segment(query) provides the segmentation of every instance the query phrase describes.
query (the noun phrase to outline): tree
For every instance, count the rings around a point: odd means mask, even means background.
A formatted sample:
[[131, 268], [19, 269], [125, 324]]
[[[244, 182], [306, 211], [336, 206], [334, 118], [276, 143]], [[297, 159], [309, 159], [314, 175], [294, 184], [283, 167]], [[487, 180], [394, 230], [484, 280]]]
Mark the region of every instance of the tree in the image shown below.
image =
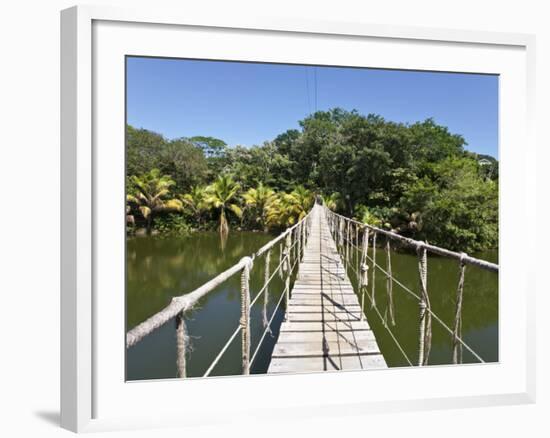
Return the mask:
[[295, 223], [304, 218], [312, 207], [314, 198], [311, 191], [302, 186], [298, 186], [289, 194], [285, 194], [283, 197], [283, 202], [289, 216], [290, 224]]
[[254, 210], [255, 217], [255, 221], [265, 232], [268, 224], [268, 215], [271, 209], [276, 202], [277, 198], [274, 191], [268, 187], [263, 185], [264, 184], [260, 182], [256, 188], [250, 188], [247, 192], [243, 194], [243, 199], [247, 207], [252, 207]]
[[161, 175], [160, 169], [152, 169], [151, 171], [140, 176], [132, 176], [130, 179], [132, 186], [128, 191], [127, 200], [130, 204], [134, 204], [140, 212], [146, 222], [146, 233], [151, 235], [154, 217], [160, 213], [167, 212], [182, 211], [182, 204], [180, 200], [172, 198], [168, 199], [170, 194], [170, 188], [175, 184], [169, 175]]
[[190, 211], [192, 215], [196, 221], [199, 228], [201, 227], [204, 212], [208, 209], [208, 205], [207, 201], [208, 193], [206, 186], [194, 186], [189, 193], [179, 196], [185, 208]]
[[325, 197], [323, 197], [323, 202], [327, 208], [335, 212], [340, 210], [343, 202], [342, 201], [342, 195], [338, 192], [334, 192], [330, 195]]
[[450, 157], [437, 163], [430, 165], [426, 175], [410, 187], [404, 194], [401, 203], [402, 210], [413, 212], [420, 226], [415, 233], [416, 237], [453, 250], [470, 252], [495, 247], [498, 243], [498, 183], [480, 176], [477, 162], [467, 157]]
[[175, 189], [179, 192], [187, 192], [192, 186], [203, 184], [206, 180], [208, 173], [208, 164], [201, 149], [197, 147], [186, 139], [180, 138], [166, 143], [159, 153], [159, 168], [163, 173], [171, 175], [175, 183]]
[[240, 185], [234, 181], [232, 177], [228, 175], [219, 175], [215, 181], [208, 187], [206, 201], [208, 204], [219, 212], [219, 230], [222, 235], [227, 235], [229, 228], [227, 217], [229, 210], [239, 218], [242, 218], [242, 211], [237, 202], [237, 196], [240, 189]]
[[127, 175], [139, 175], [150, 171], [150, 170], [159, 166], [160, 157], [160, 153], [166, 144], [165, 138], [161, 135], [145, 129], [137, 129], [127, 124], [126, 129], [126, 157]]

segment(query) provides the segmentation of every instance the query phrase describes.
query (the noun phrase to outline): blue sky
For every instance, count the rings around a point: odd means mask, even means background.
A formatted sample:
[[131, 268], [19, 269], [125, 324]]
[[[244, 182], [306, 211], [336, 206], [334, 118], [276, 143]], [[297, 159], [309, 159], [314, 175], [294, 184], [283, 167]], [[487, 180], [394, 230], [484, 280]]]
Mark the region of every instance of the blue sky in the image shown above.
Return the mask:
[[304, 67], [306, 66], [131, 57], [127, 59], [127, 122], [135, 127], [148, 129], [162, 134], [169, 139], [202, 135], [220, 138], [231, 146], [240, 145], [249, 146], [271, 140], [288, 129], [299, 127], [298, 122], [315, 110], [324, 110], [339, 107], [349, 110], [355, 109], [363, 114], [376, 113], [391, 121], [411, 123], [433, 117], [437, 123], [447, 126], [452, 133], [461, 134], [466, 140], [468, 150], [498, 157], [498, 76], [483, 75], [382, 70], [332, 67]]

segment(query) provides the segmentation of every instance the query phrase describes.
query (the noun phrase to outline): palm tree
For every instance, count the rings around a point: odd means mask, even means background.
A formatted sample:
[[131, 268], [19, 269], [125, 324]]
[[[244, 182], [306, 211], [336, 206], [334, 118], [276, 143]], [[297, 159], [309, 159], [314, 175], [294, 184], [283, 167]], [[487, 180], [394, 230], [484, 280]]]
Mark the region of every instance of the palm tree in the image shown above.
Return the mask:
[[227, 175], [219, 175], [215, 181], [207, 188], [206, 202], [211, 206], [219, 211], [220, 219], [219, 228], [221, 235], [227, 235], [229, 228], [227, 219], [227, 215], [229, 211], [235, 214], [238, 218], [242, 218], [242, 211], [238, 204], [236, 203], [238, 191], [240, 190], [240, 185], [233, 180], [231, 176]]
[[342, 204], [342, 197], [340, 193], [339, 192], [335, 192], [330, 195], [330, 196], [323, 198], [324, 203], [326, 207], [332, 211], [337, 211]]
[[290, 194], [284, 194], [283, 199], [289, 214], [291, 222], [294, 223], [305, 217], [312, 206], [313, 202], [313, 197], [312, 192], [301, 185], [296, 187]]
[[176, 183], [167, 175], [161, 175], [159, 169], [152, 169], [151, 171], [140, 176], [130, 176], [130, 184], [133, 186], [127, 196], [127, 202], [134, 204], [137, 206], [141, 214], [146, 221], [146, 228], [147, 234], [151, 234], [154, 216], [162, 212], [182, 211], [182, 204], [180, 200], [176, 199], [166, 199], [170, 192], [170, 187]]
[[207, 210], [208, 206], [207, 199], [208, 193], [206, 187], [202, 186], [194, 186], [189, 193], [180, 196], [180, 198], [185, 207], [190, 211], [195, 218], [197, 222], [199, 228], [200, 228], [202, 220], [203, 213]]
[[255, 220], [265, 232], [268, 224], [268, 215], [272, 207], [276, 201], [277, 197], [274, 191], [268, 187], [263, 185], [263, 183], [259, 183], [258, 188], [250, 188], [243, 196], [246, 206], [254, 208], [257, 214]]

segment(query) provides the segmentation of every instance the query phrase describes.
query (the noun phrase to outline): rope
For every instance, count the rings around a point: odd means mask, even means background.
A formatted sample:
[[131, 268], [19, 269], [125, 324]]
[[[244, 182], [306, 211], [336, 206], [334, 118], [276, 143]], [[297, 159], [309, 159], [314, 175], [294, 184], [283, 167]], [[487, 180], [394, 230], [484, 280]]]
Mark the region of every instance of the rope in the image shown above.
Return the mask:
[[[358, 226], [359, 225], [355, 224], [355, 241], [357, 246], [359, 243], [359, 235]], [[356, 269], [359, 270], [360, 268], [360, 260], [357, 251], [355, 253]]]
[[[413, 366], [412, 362], [395, 336], [392, 331], [387, 324], [384, 324], [384, 319], [379, 310], [376, 306], [372, 305], [371, 304], [371, 308], [374, 308], [375, 311], [382, 323], [382, 324], [387, 331], [401, 353], [409, 365], [409, 366]], [[371, 297], [367, 295], [370, 301]]]
[[387, 290], [387, 311], [389, 311], [389, 315], [390, 319], [392, 325], [395, 326], [394, 308], [393, 293], [392, 269], [391, 262], [391, 250], [390, 241], [388, 237], [386, 240], [386, 248], [387, 274], [387, 278], [386, 282]]
[[224, 346], [220, 351], [203, 376], [204, 377], [208, 377], [219, 361], [232, 342], [236, 337], [239, 332], [241, 331], [242, 327], [239, 325], [230, 337], [229, 339]]
[[[453, 335], [453, 330], [435, 313], [430, 309], [425, 309], [449, 334]], [[457, 339], [460, 344], [465, 348], [481, 363], [485, 363], [485, 361], [462, 339], [459, 336]], [[394, 283], [401, 287], [404, 291], [418, 300], [420, 300], [420, 296], [413, 291], [398, 280], [394, 276], [393, 278]], [[379, 269], [381, 272], [387, 275], [387, 271], [384, 270], [380, 265], [376, 264], [375, 268]], [[371, 261], [372, 261], [372, 257], [366, 257]]]
[[420, 311], [419, 338], [419, 352], [418, 365], [421, 366], [429, 364], [428, 363], [431, 346], [431, 339], [432, 335], [431, 330], [431, 313], [426, 311], [430, 306], [429, 298], [427, 288], [427, 249], [422, 245], [418, 245], [417, 249], [418, 259], [418, 265], [420, 285], [421, 298], [419, 303]]
[[269, 296], [269, 291], [270, 271], [270, 267], [271, 249], [266, 254], [265, 262], [264, 279], [264, 294], [263, 317], [263, 327], [268, 329], [269, 333], [272, 334], [267, 319], [267, 307]]
[[458, 338], [462, 336], [462, 313], [463, 295], [465, 275], [465, 271], [466, 265], [461, 259], [459, 266], [459, 278], [456, 296], [455, 319], [453, 334], [453, 364], [462, 363], [462, 352], [463, 354], [462, 345], [458, 342]]
[[[251, 366], [253, 364], [259, 351], [264, 339], [269, 331], [266, 330], [265, 329], [261, 338], [258, 343], [257, 347], [252, 356], [251, 362]], [[285, 295], [286, 294], [282, 293], [279, 299], [270, 319], [268, 323], [268, 327], [270, 326], [280, 306]], [[269, 332], [271, 332], [270, 329]]]
[[249, 360], [250, 356], [250, 298], [249, 283], [250, 271], [252, 267], [252, 258], [246, 257], [249, 259], [243, 268], [241, 276], [241, 315], [240, 324], [242, 332], [242, 368], [244, 376], [250, 374], [250, 364]]
[[[290, 259], [290, 252], [291, 238], [290, 233], [286, 239], [285, 243], [284, 258], [286, 262], [284, 264], [286, 276], [285, 281], [285, 300], [286, 308], [288, 309], [289, 302], [290, 298], [289, 293], [290, 295], [290, 278], [291, 274]], [[289, 321], [289, 316], [288, 312], [285, 312], [285, 321]]]
[[186, 369], [186, 353], [189, 346], [189, 338], [184, 318], [183, 312], [180, 312], [176, 317], [176, 334], [177, 356], [177, 376], [180, 378], [184, 378], [187, 376]]
[[[425, 311], [436, 321], [454, 338], [452, 329], [434, 312], [428, 306]], [[416, 293], [392, 275], [391, 277], [392, 281], [404, 291], [419, 301], [421, 300], [421, 296]], [[456, 336], [456, 341], [464, 348], [468, 351], [481, 363], [486, 363], [460, 336]], [[376, 263], [375, 256], [375, 251], [373, 247], [373, 257], [369, 257], [368, 252], [365, 252], [365, 263], [367, 260], [371, 262], [374, 269], [373, 270], [379, 269], [384, 275], [389, 276], [390, 273]], [[331, 213], [334, 223], [338, 225], [337, 221], [341, 220], [340, 216], [330, 211], [325, 210]], [[471, 257], [464, 255], [464, 264], [467, 264]], [[352, 267], [352, 271], [358, 276], [360, 276], [360, 272]], [[372, 228], [363, 223], [366, 228], [365, 232], [369, 232]], [[371, 303], [372, 306], [372, 297], [366, 294]], [[430, 245], [425, 245], [425, 249], [429, 249]], [[354, 246], [357, 250], [362, 250], [360, 247]], [[373, 236], [373, 244], [375, 240]]]
[[[375, 277], [376, 269], [372, 269], [372, 289], [371, 308], [376, 307], [375, 286]], [[376, 248], [377, 232], [374, 232], [373, 237], [373, 255], [372, 260], [373, 266], [376, 265]]]
[[368, 270], [369, 268], [367, 262], [368, 243], [369, 237], [369, 230], [370, 229], [366, 228], [363, 233], [362, 249], [361, 254], [360, 268], [361, 270], [360, 275], [358, 275], [358, 283], [360, 287], [361, 295], [361, 320], [364, 320], [365, 298], [366, 291], [368, 286]]
[[[283, 244], [281, 241], [281, 244], [279, 246], [279, 265], [281, 265], [283, 260]], [[283, 271], [281, 270], [279, 270], [279, 274], [281, 279], [283, 279]]]
[[[212, 371], [218, 363], [230, 345], [236, 337], [241, 330], [243, 328], [239, 325], [230, 337], [224, 346], [211, 364], [206, 372], [202, 377], [208, 377]], [[252, 308], [259, 298], [264, 292], [271, 281], [277, 274], [278, 272], [282, 271], [282, 266], [285, 260], [282, 260], [273, 272], [267, 281], [262, 288], [257, 294], [250, 304], [250, 308]], [[271, 326], [272, 318], [268, 323], [269, 329]], [[263, 338], [267, 332], [265, 329]], [[250, 363], [252, 365], [253, 360], [251, 360]], [[284, 296], [284, 294], [281, 295]]]

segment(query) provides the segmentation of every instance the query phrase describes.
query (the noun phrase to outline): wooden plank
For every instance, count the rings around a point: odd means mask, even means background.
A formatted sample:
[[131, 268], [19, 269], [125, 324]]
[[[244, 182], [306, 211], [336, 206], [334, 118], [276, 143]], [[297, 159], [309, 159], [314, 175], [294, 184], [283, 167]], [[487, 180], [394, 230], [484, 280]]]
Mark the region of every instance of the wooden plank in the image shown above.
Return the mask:
[[349, 313], [347, 312], [356, 313], [360, 313], [361, 309], [359, 305], [350, 305], [343, 307], [336, 307], [332, 305], [327, 306], [325, 305], [321, 306], [317, 305], [295, 305], [291, 303], [290, 304], [288, 311], [292, 313], [309, 313], [307, 312], [317, 313], [321, 311], [329, 311], [335, 313]]
[[269, 373], [293, 373], [316, 372], [344, 370], [362, 370], [383, 369], [387, 368], [386, 362], [381, 354], [377, 355], [351, 356], [344, 356], [335, 361], [328, 358], [321, 357], [303, 358], [274, 358], [271, 362], [269, 369]]
[[340, 328], [333, 322], [328, 322], [324, 323], [320, 322], [284, 322], [281, 326], [281, 332], [286, 331], [291, 331], [295, 332], [306, 331], [306, 332], [317, 331], [326, 332], [339, 330], [340, 331], [351, 331], [370, 330], [369, 324], [365, 321], [352, 321], [343, 325], [342, 323]]
[[338, 339], [332, 343], [327, 341], [298, 343], [277, 343], [273, 352], [272, 357], [308, 357], [338, 355], [338, 356], [364, 354], [380, 354], [380, 351], [375, 340], [368, 341], [364, 340], [360, 342], [342, 342]]
[[360, 320], [360, 313], [331, 313], [326, 312], [324, 313], [289, 313], [288, 321], [297, 322], [312, 322], [317, 321], [321, 322], [326, 321], [350, 321], [348, 320], [356, 321]]
[[349, 279], [330, 233], [326, 219], [319, 206], [315, 206], [312, 215], [312, 226], [304, 256], [298, 267], [298, 273], [287, 308], [286, 321], [282, 323], [269, 368], [269, 373], [319, 371], [328, 370], [385, 368], [386, 364], [380, 351], [374, 335], [366, 319], [361, 320], [362, 312], [357, 295]]
[[338, 331], [316, 332], [281, 332], [278, 340], [278, 344], [287, 343], [292, 343], [296, 344], [301, 343], [308, 343], [319, 344], [323, 342], [328, 342], [330, 343], [342, 341], [340, 342], [352, 344], [359, 342], [376, 342], [373, 332], [370, 330], [365, 330], [363, 331]]

